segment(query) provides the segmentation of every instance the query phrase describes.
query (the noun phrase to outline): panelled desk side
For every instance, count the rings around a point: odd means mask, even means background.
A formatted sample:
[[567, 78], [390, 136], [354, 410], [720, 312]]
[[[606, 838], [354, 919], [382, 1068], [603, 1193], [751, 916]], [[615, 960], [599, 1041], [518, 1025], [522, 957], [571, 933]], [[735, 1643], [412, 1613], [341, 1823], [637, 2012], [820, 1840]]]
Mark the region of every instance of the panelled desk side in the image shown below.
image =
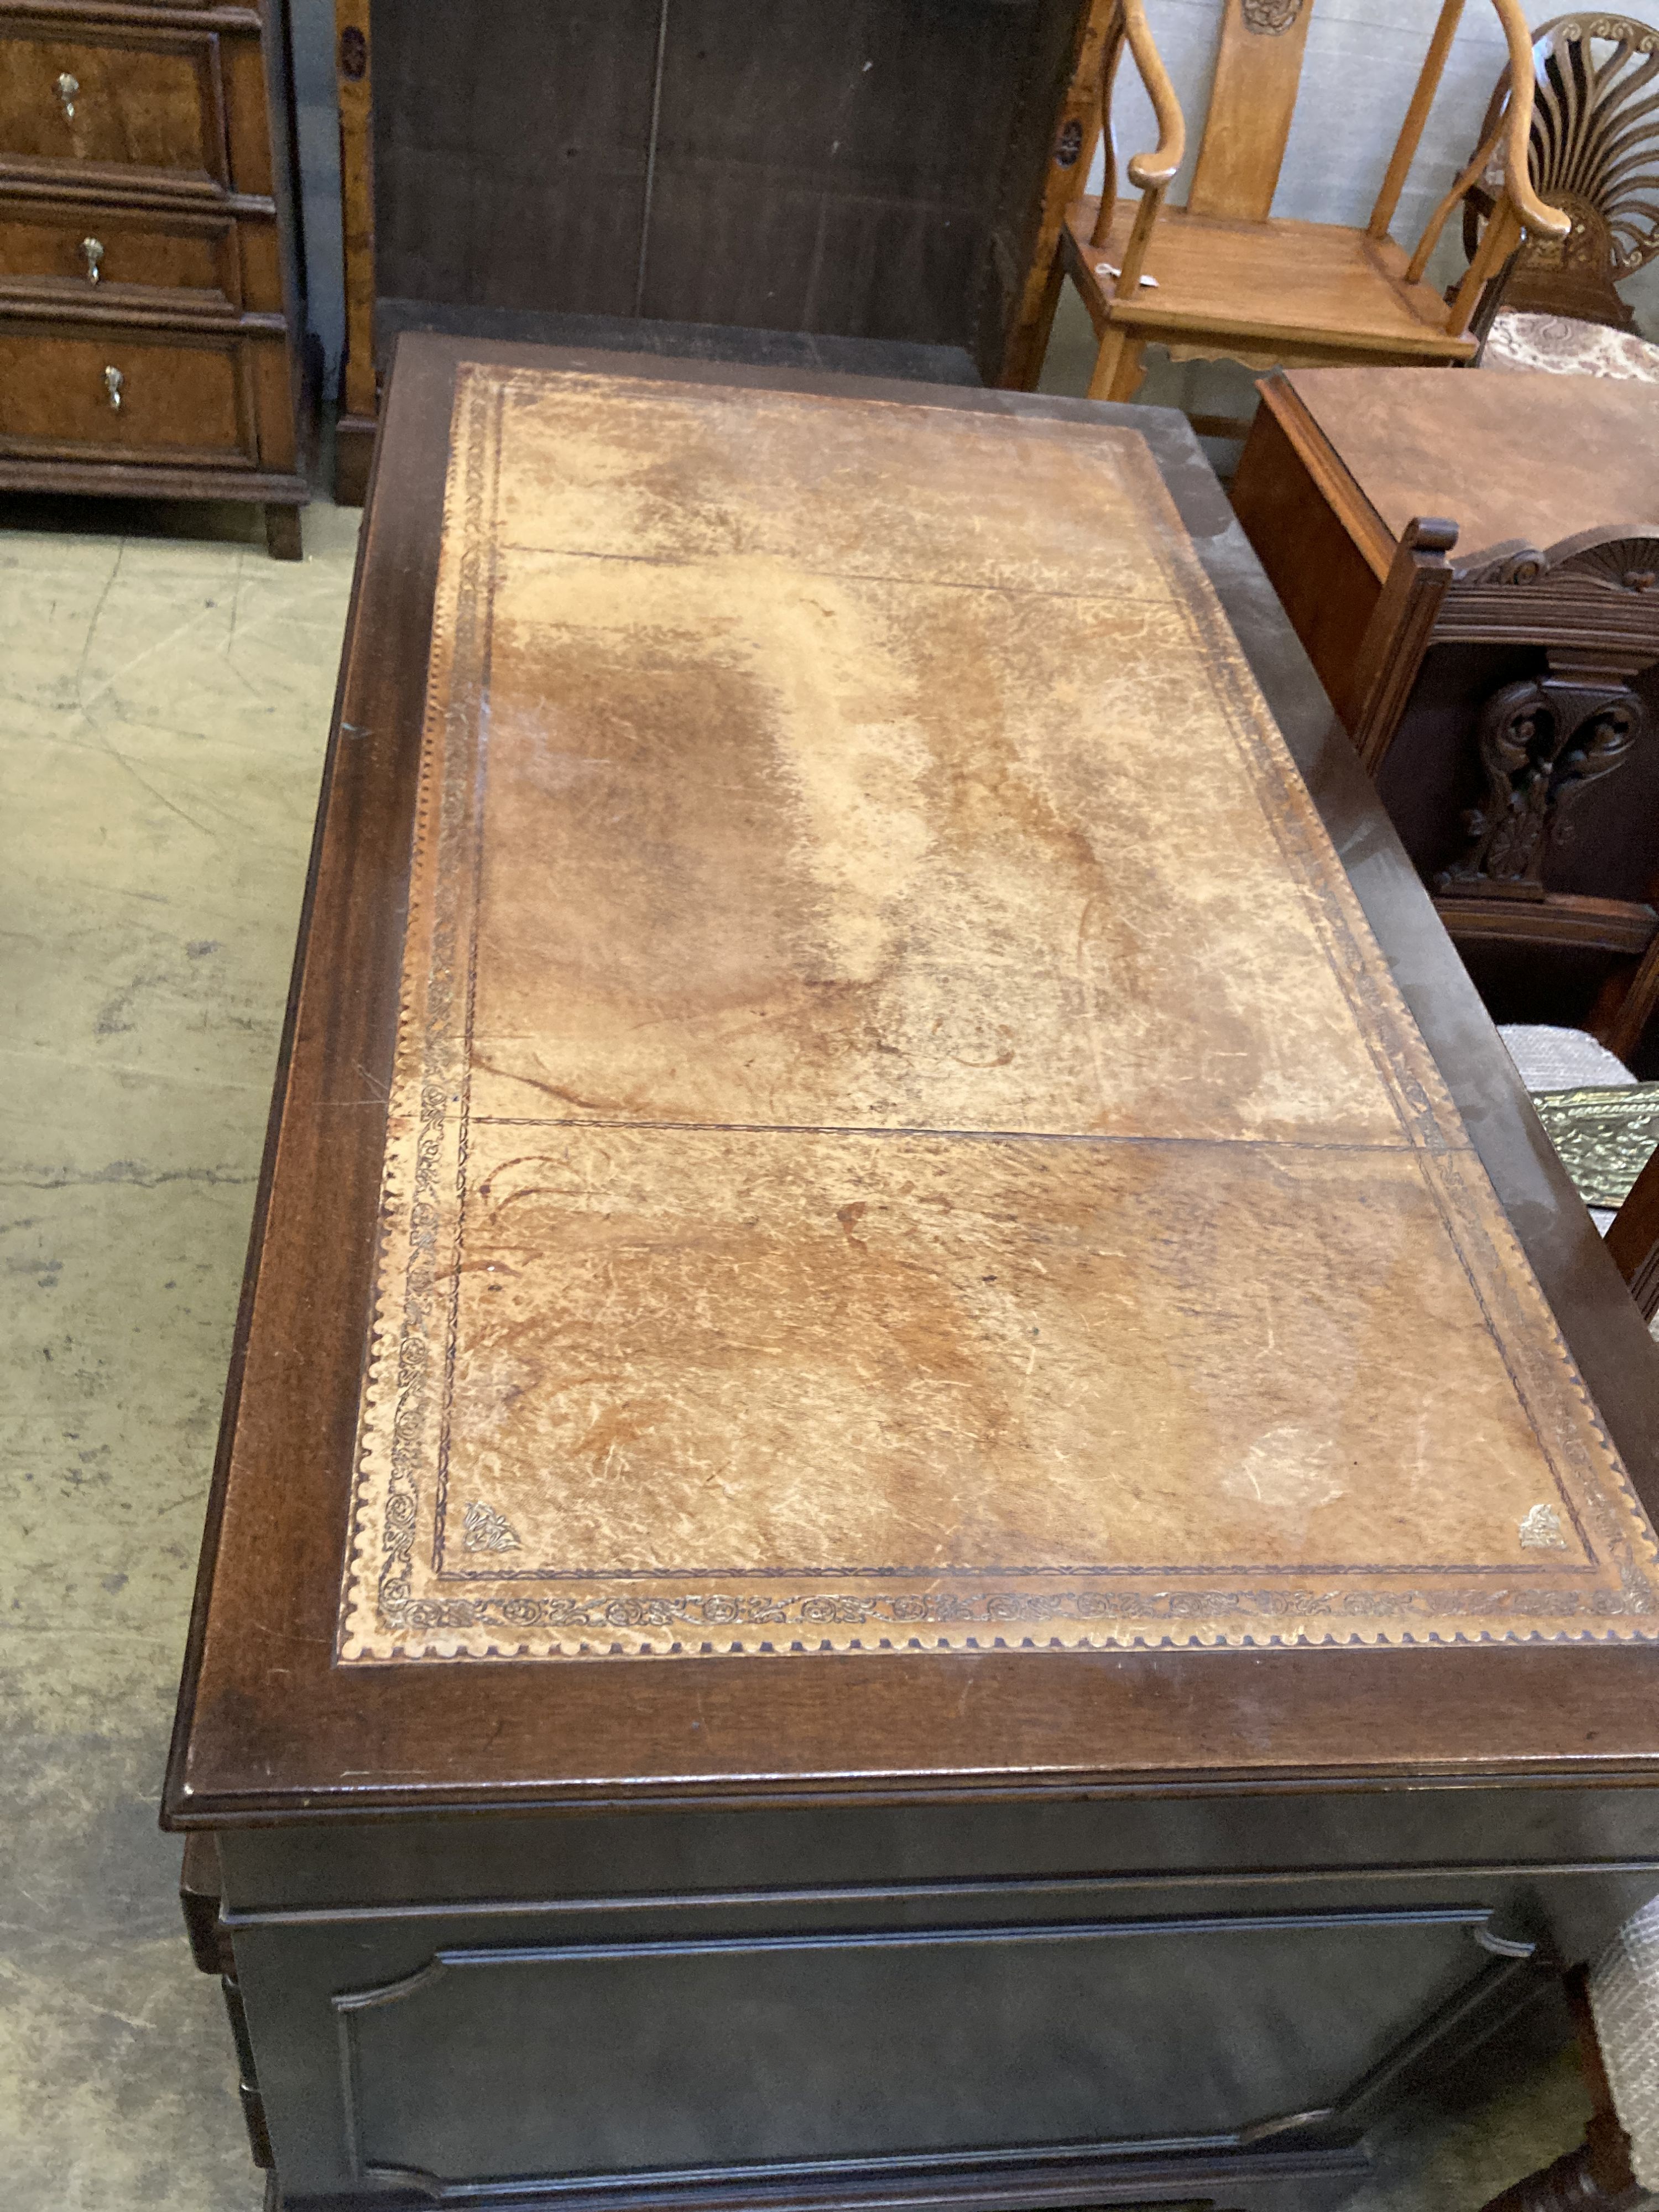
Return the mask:
[[[400, 344], [372, 487], [163, 1816], [188, 1832], [204, 1950], [232, 1947], [253, 2102], [274, 2145], [283, 2205], [351, 2208], [444, 2201], [1050, 2204], [1201, 2196], [1264, 2209], [1334, 2203], [1358, 2179], [1352, 2138], [1416, 2081], [1532, 2019], [1550, 2026], [1556, 1960], [1583, 1957], [1659, 1885], [1659, 1654], [1615, 1645], [1073, 1653], [338, 1668], [331, 1656], [368, 1285], [451, 402], [457, 365], [476, 359], [628, 374], [616, 358], [420, 337]], [[1659, 1507], [1659, 1361], [1185, 422], [1164, 411], [653, 362], [651, 375], [1125, 422], [1144, 434], [1650, 1513]], [[543, 2116], [556, 2151], [512, 2116], [536, 2100], [513, 2069], [551, 2014], [651, 2039], [662, 2100], [645, 2116], [617, 2052]], [[223, 1492], [239, 1438], [283, 1472], [217, 1542]], [[1151, 2060], [1079, 2027], [1104, 1968]], [[925, 2055], [994, 1974], [994, 2018], [1028, 2024]], [[695, 2175], [669, 2108], [727, 2113], [719, 2153]], [[1192, 2104], [1190, 2020], [1208, 2004], [1216, 2042], [1212, 2105]], [[1127, 2082], [1109, 2126], [1062, 2087], [1079, 2067]], [[814, 2019], [829, 2088], [815, 2090], [799, 2035], [760, 2036], [750, 2003], [775, 2022]], [[751, 2111], [721, 2070], [713, 2021], [766, 2092]], [[1009, 2068], [1050, 2084], [1018, 2128], [1001, 2107]], [[457, 2105], [454, 2035], [482, 2069]]]

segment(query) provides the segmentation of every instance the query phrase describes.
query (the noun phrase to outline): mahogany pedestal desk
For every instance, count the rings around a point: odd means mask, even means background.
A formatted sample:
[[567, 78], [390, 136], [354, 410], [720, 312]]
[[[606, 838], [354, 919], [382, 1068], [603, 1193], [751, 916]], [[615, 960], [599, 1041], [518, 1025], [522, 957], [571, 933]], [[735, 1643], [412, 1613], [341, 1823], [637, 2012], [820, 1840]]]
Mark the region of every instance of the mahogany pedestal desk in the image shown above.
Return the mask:
[[1397, 2100], [1551, 2021], [1559, 1977], [1659, 1887], [1659, 1658], [1650, 1506], [1659, 1497], [1656, 1356], [1184, 423], [1176, 415], [1012, 395], [653, 364], [428, 338], [400, 349], [379, 447], [163, 1818], [186, 1836], [185, 1906], [201, 1963], [225, 1975], [255, 2148], [274, 2207], [1048, 2206], [1200, 2199], [1255, 2212], [1334, 2206], [1364, 2176], [1361, 2133]]

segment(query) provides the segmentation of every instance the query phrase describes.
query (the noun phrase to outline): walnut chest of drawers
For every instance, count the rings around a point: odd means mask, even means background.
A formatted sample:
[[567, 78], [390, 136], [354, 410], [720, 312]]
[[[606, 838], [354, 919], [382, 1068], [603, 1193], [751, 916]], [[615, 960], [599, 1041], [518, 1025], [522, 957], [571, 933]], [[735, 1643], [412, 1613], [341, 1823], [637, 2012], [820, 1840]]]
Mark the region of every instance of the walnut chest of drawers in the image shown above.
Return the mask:
[[0, 3], [0, 489], [257, 501], [264, 506], [271, 553], [300, 557], [299, 509], [307, 497], [303, 455], [303, 299], [296, 228], [289, 34], [284, 0], [244, 6]]

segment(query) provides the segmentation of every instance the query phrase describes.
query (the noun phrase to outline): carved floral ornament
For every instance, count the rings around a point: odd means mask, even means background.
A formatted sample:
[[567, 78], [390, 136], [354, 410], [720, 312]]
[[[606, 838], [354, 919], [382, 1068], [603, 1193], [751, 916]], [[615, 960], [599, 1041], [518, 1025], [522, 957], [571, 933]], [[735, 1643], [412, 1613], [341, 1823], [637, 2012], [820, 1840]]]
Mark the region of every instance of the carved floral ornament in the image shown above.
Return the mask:
[[1638, 51], [1651, 53], [1659, 44], [1659, 35], [1626, 18], [1592, 18], [1571, 21], [1563, 27], [1562, 36], [1572, 41], [1583, 37], [1631, 43]]
[[[1553, 675], [1505, 684], [1486, 702], [1479, 719], [1474, 744], [1486, 795], [1465, 815], [1466, 849], [1435, 881], [1439, 892], [1542, 898], [1549, 848], [1574, 840], [1573, 809], [1594, 782], [1626, 768], [1648, 733], [1645, 704], [1619, 676], [1610, 672], [1596, 681]], [[1583, 532], [1543, 551], [1517, 540], [1492, 550], [1458, 574], [1457, 591], [1516, 590], [1544, 594], [1555, 614], [1565, 605], [1594, 624], [1613, 598], [1637, 617], [1637, 636], [1653, 633], [1640, 611], [1644, 605], [1659, 610], [1659, 535], [1639, 528]]]
[[1439, 892], [1543, 897], [1546, 855], [1551, 844], [1569, 842], [1574, 833], [1571, 806], [1595, 781], [1627, 765], [1644, 730], [1642, 702], [1622, 683], [1588, 685], [1547, 678], [1510, 683], [1496, 690], [1481, 711], [1476, 747], [1487, 788], [1483, 800], [1463, 816], [1468, 843], [1459, 860], [1435, 878]]
[[1274, 36], [1281, 34], [1293, 27], [1302, 14], [1306, 0], [1241, 0], [1243, 17], [1248, 29], [1256, 34]]

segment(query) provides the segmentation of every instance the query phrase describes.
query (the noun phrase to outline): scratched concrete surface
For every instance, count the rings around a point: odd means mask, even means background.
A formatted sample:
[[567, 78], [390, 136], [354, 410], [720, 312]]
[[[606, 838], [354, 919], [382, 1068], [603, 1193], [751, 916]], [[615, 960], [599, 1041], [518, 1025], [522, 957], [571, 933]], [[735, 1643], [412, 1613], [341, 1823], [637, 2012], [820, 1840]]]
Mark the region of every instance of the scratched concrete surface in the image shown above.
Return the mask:
[[269, 560], [252, 512], [13, 500], [0, 503], [0, 809], [6, 822], [0, 1027], [0, 1309], [4, 1314], [0, 1674], [0, 2203], [12, 2212], [252, 2212], [258, 2203], [218, 1989], [191, 1966], [175, 1901], [179, 1844], [157, 1832], [155, 1813], [355, 550], [357, 516], [321, 505], [307, 512], [302, 564]]
[[[155, 1829], [155, 1810], [349, 585], [357, 517], [319, 504], [307, 511], [303, 565], [269, 562], [250, 513], [15, 501], [0, 502], [0, 803], [7, 829], [0, 1032], [0, 1287], [5, 1331], [0, 1646], [0, 2205], [13, 2212], [256, 2212], [262, 2190], [248, 2160], [217, 1988], [191, 1966], [174, 1900], [179, 1847]], [[1584, 2105], [1565, 2060], [1525, 2076], [1480, 2112], [1397, 2123], [1377, 2140], [1378, 2171], [1352, 2212], [1473, 2212], [1499, 2187], [1577, 2139]]]

